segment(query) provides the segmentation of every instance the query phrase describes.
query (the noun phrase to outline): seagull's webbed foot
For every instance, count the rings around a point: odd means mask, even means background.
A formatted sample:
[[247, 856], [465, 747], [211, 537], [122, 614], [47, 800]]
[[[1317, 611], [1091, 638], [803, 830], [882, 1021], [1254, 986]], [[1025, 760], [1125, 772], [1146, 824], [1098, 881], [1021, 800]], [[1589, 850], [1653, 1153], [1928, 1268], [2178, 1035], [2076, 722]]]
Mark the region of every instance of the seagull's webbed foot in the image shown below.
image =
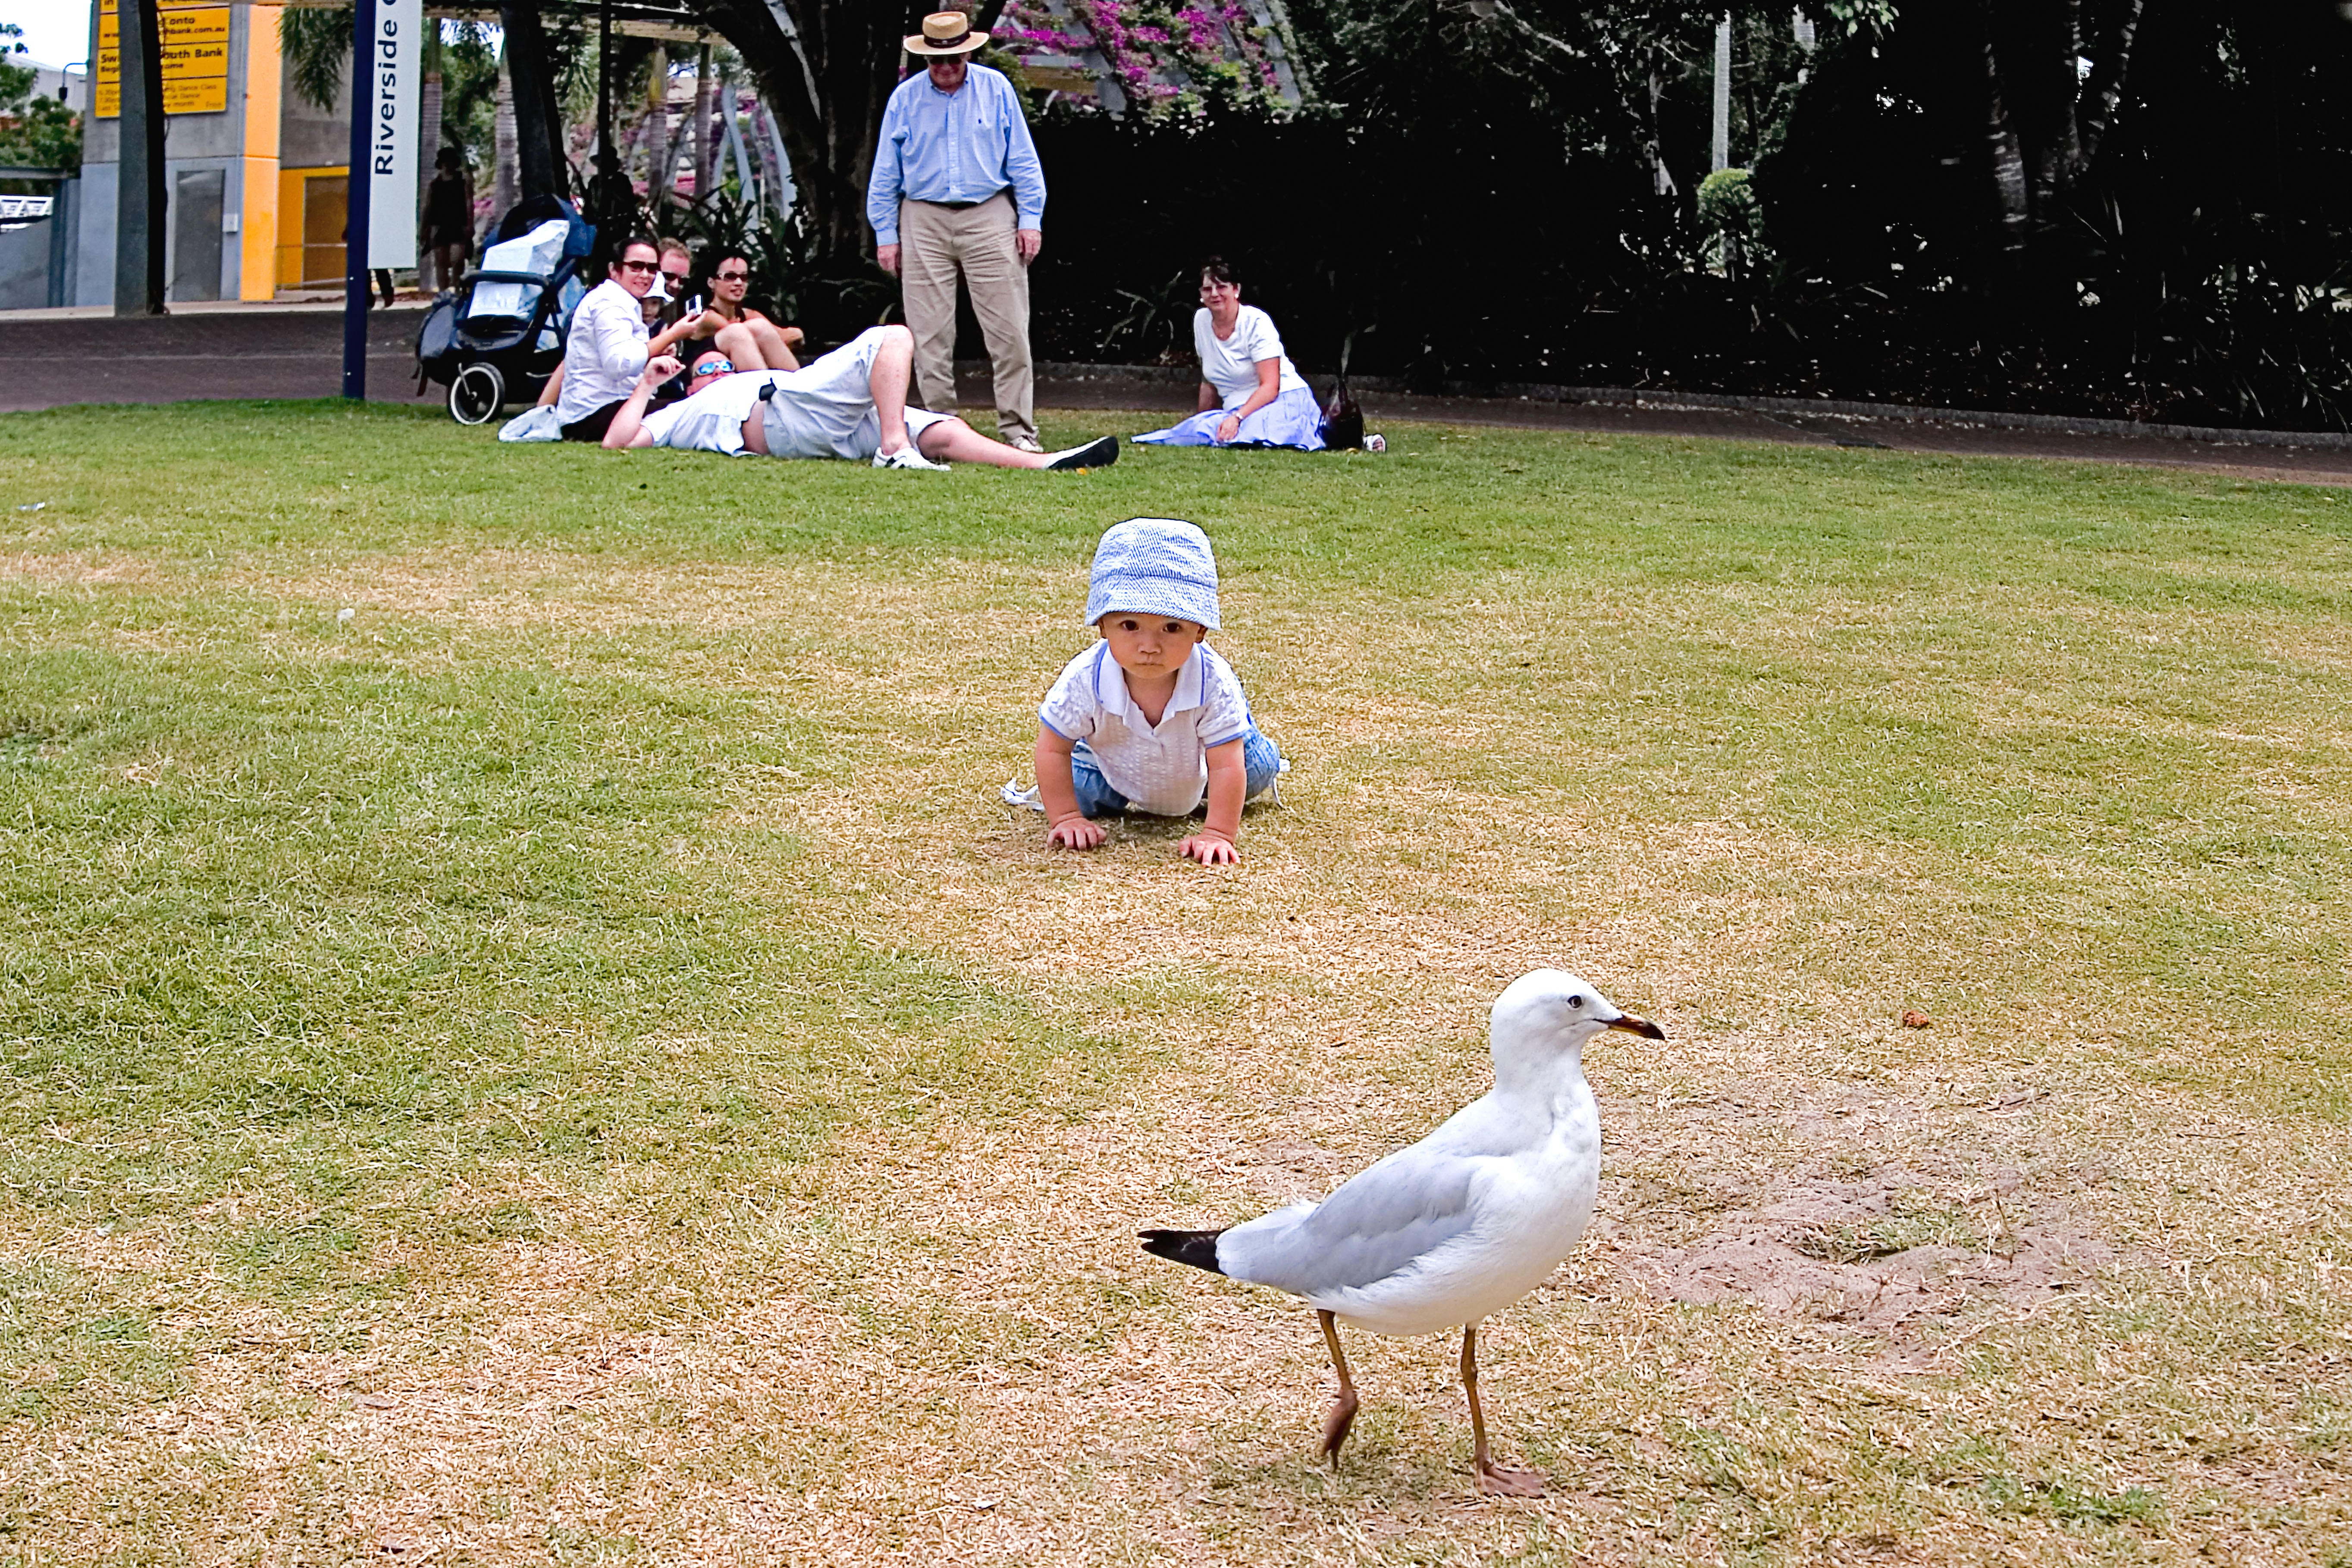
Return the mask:
[[1338, 1335], [1334, 1312], [1318, 1310], [1318, 1318], [1331, 1354], [1339, 1386], [1338, 1395], [1326, 1418], [1323, 1428], [1321, 1452], [1328, 1457], [1335, 1473], [1339, 1467], [1339, 1456], [1358, 1410], [1360, 1403]]
[[1546, 1479], [1540, 1472], [1518, 1467], [1497, 1465], [1493, 1461], [1488, 1449], [1477, 1383], [1475, 1326], [1465, 1326], [1460, 1367], [1474, 1431], [1474, 1469], [1476, 1489], [1484, 1495], [1511, 1498], [1534, 1498], [1545, 1495]]
[[1538, 1498], [1545, 1495], [1547, 1481], [1542, 1472], [1518, 1467], [1496, 1465], [1489, 1459], [1478, 1468], [1475, 1479], [1476, 1489], [1484, 1495], [1510, 1498]]
[[1359, 1407], [1359, 1399], [1353, 1388], [1343, 1388], [1327, 1415], [1323, 1426], [1321, 1451], [1329, 1458], [1333, 1470], [1338, 1470], [1339, 1451], [1347, 1437]]

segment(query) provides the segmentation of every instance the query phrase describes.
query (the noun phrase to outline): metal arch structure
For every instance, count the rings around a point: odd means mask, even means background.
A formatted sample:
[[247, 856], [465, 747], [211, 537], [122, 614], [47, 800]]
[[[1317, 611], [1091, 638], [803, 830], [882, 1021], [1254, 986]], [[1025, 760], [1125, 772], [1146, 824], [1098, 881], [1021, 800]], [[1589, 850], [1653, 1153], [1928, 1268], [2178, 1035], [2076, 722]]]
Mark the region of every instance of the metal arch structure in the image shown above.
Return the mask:
[[[818, 253], [840, 257], [871, 244], [863, 222], [863, 191], [883, 104], [898, 79], [906, 17], [898, 7], [810, 0], [507, 0], [507, 4], [427, 4], [424, 14], [436, 19], [498, 23], [509, 16], [562, 16], [601, 33], [683, 42], [723, 40], [734, 48], [773, 122], [761, 144], [781, 143]], [[288, 0], [293, 5], [349, 10], [353, 0]], [[609, 109], [600, 113], [599, 145], [614, 144]]]

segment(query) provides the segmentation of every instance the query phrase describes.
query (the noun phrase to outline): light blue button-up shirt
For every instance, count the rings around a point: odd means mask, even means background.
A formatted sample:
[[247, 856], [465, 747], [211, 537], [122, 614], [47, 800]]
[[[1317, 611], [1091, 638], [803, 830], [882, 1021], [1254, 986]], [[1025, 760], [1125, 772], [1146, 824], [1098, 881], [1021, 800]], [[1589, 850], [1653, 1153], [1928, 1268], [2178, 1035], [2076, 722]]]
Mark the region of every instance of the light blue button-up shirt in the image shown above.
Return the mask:
[[1015, 89], [1002, 72], [973, 63], [961, 88], [952, 94], [939, 91], [924, 69], [895, 88], [884, 113], [867, 196], [867, 216], [880, 245], [898, 244], [899, 204], [903, 198], [935, 203], [970, 203], [986, 200], [1009, 186], [1013, 190], [1019, 228], [1041, 228], [1046, 193], [1041, 165]]

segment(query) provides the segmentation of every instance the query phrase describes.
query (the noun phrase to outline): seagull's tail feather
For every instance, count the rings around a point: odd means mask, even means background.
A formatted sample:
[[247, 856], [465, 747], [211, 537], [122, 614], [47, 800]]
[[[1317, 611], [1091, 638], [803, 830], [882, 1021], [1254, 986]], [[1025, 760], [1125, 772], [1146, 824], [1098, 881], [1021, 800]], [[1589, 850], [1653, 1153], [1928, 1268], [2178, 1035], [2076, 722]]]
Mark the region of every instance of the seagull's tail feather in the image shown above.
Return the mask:
[[1139, 1232], [1143, 1248], [1146, 1252], [1178, 1262], [1221, 1274], [1224, 1272], [1217, 1261], [1217, 1238], [1224, 1232], [1221, 1228], [1211, 1230], [1150, 1229]]

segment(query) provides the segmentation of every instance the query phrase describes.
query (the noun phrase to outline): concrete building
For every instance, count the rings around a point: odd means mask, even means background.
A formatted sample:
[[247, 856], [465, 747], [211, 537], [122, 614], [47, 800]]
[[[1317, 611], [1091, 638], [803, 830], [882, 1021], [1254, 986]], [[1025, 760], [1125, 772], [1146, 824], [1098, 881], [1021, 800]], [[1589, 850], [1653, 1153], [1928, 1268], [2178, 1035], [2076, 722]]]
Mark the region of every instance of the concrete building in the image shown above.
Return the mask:
[[[70, 269], [73, 226], [71, 194], [75, 182], [37, 180], [0, 173], [9, 194], [0, 194], [0, 310], [50, 306], [66, 302], [65, 280]], [[34, 69], [33, 95], [86, 110], [89, 100], [88, 77], [81, 70], [56, 68], [37, 60], [17, 58], [11, 62]]]
[[[335, 108], [322, 111], [295, 92], [278, 47], [279, 5], [257, 0], [163, 0], [168, 210], [165, 269], [170, 301], [273, 299], [282, 289], [337, 286], [342, 281], [350, 133], [348, 71]], [[75, 232], [63, 303], [109, 307], [112, 302], [120, 132], [115, 0], [101, 0], [93, 18], [90, 51], [95, 112], [86, 121], [82, 174], [69, 202]]]

